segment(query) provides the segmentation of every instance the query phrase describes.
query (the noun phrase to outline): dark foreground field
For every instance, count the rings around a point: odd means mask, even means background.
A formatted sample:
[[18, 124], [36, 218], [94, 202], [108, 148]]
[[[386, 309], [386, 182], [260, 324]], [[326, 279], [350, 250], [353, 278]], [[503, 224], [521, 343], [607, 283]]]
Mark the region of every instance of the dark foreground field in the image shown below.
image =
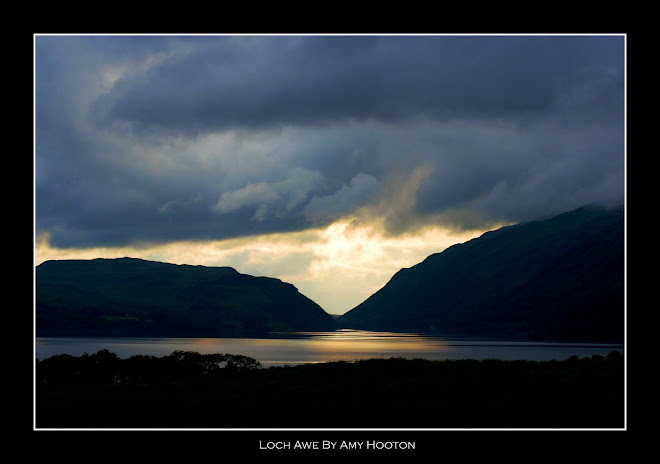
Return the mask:
[[112, 353], [104, 351], [79, 357], [59, 355], [36, 363], [36, 428], [433, 428], [624, 428], [624, 359], [617, 351], [607, 355], [546, 362], [485, 360], [438, 361], [393, 359], [375, 359], [356, 362], [339, 362], [299, 366], [262, 368], [251, 358], [228, 355], [204, 355], [188, 352], [177, 352], [162, 358], [143, 356], [121, 359]]

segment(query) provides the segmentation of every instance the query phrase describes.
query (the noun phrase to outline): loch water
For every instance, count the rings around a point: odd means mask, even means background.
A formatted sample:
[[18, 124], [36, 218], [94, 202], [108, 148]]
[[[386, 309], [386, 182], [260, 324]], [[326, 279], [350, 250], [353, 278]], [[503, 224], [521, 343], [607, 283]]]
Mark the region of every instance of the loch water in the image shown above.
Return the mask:
[[556, 342], [460, 339], [404, 333], [377, 332], [344, 329], [331, 332], [306, 332], [274, 333], [270, 338], [122, 338], [36, 337], [35, 342], [35, 357], [41, 360], [57, 354], [80, 356], [85, 353], [92, 354], [105, 348], [123, 358], [138, 355], [167, 356], [176, 350], [193, 351], [204, 354], [213, 353], [226, 353], [251, 357], [260, 362], [264, 367], [338, 361], [353, 361], [361, 359], [398, 357], [437, 360], [476, 359], [525, 360], [536, 361], [564, 360], [574, 355], [581, 358], [596, 355], [606, 355], [613, 351], [623, 352], [623, 344], [574, 343]]

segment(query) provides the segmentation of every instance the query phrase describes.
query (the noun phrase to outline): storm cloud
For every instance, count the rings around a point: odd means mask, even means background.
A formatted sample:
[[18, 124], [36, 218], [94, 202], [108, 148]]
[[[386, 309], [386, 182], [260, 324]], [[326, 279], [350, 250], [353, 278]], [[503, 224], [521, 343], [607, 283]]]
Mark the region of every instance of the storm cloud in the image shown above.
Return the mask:
[[364, 121], [371, 119], [395, 122], [424, 116], [432, 118], [467, 117], [532, 117], [580, 99], [605, 106], [612, 97], [620, 103], [622, 48], [610, 39], [578, 37], [356, 37], [337, 36], [333, 37], [224, 38], [170, 55], [141, 72], [128, 75], [97, 101], [98, 111], [111, 121], [125, 121], [139, 127], [189, 132], [201, 132], [240, 127], [250, 128], [285, 124], [307, 125], [346, 120]]
[[463, 230], [486, 228], [497, 223], [527, 220], [590, 203], [623, 203], [625, 179], [625, 36], [35, 36], [35, 162], [36, 234], [48, 233], [51, 245], [59, 247], [112, 246], [230, 238], [267, 233], [300, 231], [351, 216], [382, 221], [389, 234], [402, 234], [428, 223]]

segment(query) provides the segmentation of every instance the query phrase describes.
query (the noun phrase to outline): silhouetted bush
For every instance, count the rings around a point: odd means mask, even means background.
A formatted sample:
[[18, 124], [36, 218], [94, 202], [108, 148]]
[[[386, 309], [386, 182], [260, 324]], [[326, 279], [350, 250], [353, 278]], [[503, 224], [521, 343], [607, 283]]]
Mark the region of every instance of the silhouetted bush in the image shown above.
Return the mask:
[[272, 367], [264, 369], [254, 359], [236, 355], [218, 354], [206, 355], [179, 350], [161, 358], [139, 355], [122, 360], [107, 352], [79, 357], [58, 355], [37, 362], [36, 427], [203, 428], [291, 428], [310, 427], [333, 428], [615, 428], [625, 425], [624, 360], [620, 353], [550, 362], [486, 360], [437, 361], [396, 358]]
[[83, 383], [98, 384], [132, 384], [202, 377], [209, 377], [260, 368], [261, 364], [255, 359], [240, 355], [226, 354], [202, 354], [190, 351], [174, 351], [170, 355], [160, 358], [153, 356], [135, 355], [123, 360], [109, 350], [101, 350], [91, 355], [84, 353], [80, 358], [66, 354], [56, 355], [37, 362], [37, 384]]

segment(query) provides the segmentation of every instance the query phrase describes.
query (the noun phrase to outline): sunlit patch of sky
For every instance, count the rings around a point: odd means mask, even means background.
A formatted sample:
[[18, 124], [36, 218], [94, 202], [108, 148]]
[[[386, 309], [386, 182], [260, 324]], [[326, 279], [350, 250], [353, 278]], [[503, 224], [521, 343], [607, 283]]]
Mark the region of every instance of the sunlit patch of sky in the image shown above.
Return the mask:
[[414, 234], [398, 236], [386, 236], [380, 227], [373, 225], [356, 225], [349, 219], [340, 220], [323, 229], [311, 229], [306, 231], [274, 234], [216, 241], [188, 242], [177, 242], [145, 247], [76, 248], [66, 249], [49, 247], [48, 236], [39, 236], [36, 242], [36, 264], [49, 260], [135, 257], [149, 260], [180, 264], [212, 266], [229, 266], [244, 274], [278, 278], [296, 286], [300, 292], [317, 303], [330, 314], [342, 314], [356, 306], [385, 285], [394, 274], [402, 268], [413, 266], [431, 254], [439, 252], [456, 243], [462, 243], [480, 235], [484, 231], [454, 232], [431, 226]]

